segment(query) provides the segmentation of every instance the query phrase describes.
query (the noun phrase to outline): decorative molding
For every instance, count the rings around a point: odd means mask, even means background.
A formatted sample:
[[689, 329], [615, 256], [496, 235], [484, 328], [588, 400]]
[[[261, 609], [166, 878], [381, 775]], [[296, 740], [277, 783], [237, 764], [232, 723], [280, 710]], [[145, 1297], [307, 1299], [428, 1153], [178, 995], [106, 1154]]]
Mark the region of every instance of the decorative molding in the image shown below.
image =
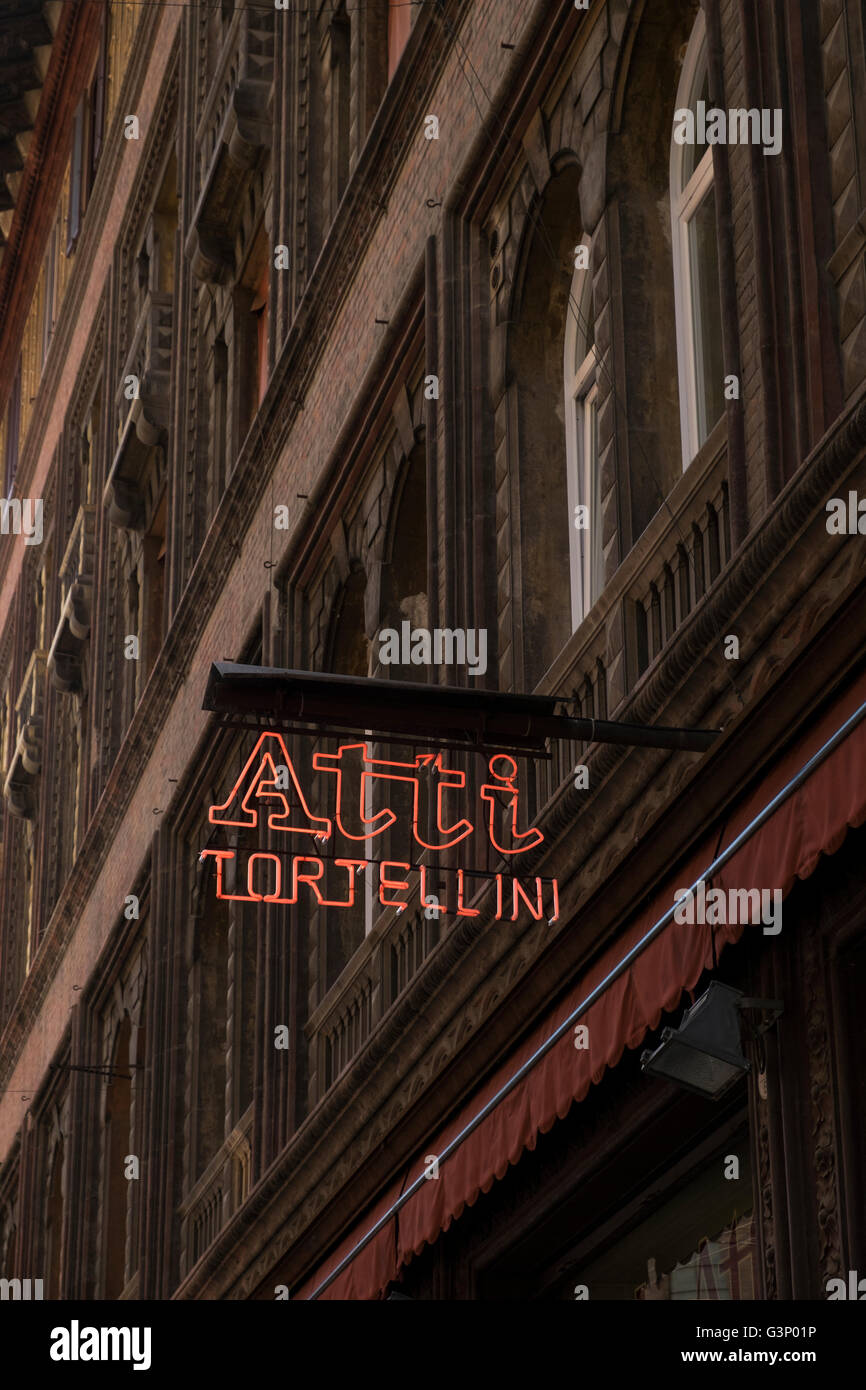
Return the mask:
[[815, 1213], [818, 1240], [819, 1288], [825, 1289], [828, 1280], [843, 1273], [839, 1214], [840, 1210], [837, 1158], [839, 1147], [836, 1125], [836, 1107], [833, 1082], [834, 1063], [828, 1018], [829, 1006], [823, 936], [818, 932], [805, 931], [802, 935], [804, 1008], [806, 1023], [806, 1054], [809, 1073], [809, 1109], [812, 1121], [807, 1130], [814, 1145], [817, 1208]]

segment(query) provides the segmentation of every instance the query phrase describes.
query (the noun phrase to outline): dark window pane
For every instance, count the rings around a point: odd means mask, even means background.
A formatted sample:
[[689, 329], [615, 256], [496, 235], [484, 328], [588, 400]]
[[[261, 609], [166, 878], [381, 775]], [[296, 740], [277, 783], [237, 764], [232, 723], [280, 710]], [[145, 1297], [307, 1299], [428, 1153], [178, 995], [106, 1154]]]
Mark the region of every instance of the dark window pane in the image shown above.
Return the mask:
[[718, 252], [714, 192], [711, 188], [689, 223], [689, 254], [691, 281], [699, 443], [703, 443], [724, 410], [724, 373], [721, 331]]
[[697, 104], [701, 100], [704, 104], [706, 110], [709, 106], [708, 72], [705, 50], [701, 58], [694, 88], [694, 94], [690, 109], [695, 113], [695, 143], [684, 146], [683, 161], [683, 187], [685, 187], [707, 148], [705, 140], [700, 139], [702, 134], [701, 125], [697, 118]]
[[79, 104], [74, 117], [73, 138], [70, 173], [70, 185], [66, 251], [67, 257], [71, 252], [79, 235], [81, 216], [81, 195], [83, 174], [84, 118], [83, 104]]

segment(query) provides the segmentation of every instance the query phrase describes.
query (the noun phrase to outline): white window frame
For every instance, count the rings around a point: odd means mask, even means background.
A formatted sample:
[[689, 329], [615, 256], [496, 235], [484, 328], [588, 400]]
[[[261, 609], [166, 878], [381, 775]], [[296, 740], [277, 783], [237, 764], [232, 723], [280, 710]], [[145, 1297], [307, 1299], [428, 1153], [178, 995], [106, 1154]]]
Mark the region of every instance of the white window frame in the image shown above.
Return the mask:
[[[677, 144], [671, 133], [670, 190], [675, 311], [683, 470], [687, 469], [701, 446], [698, 394], [699, 366], [697, 357], [702, 341], [701, 326], [695, 319], [690, 248], [690, 226], [695, 214], [713, 185], [713, 147], [708, 145], [687, 182], [683, 184], [685, 159], [689, 146]], [[704, 10], [699, 10], [686, 51], [675, 103], [675, 110], [690, 108], [695, 96], [695, 89], [707, 60]]]
[[[576, 630], [586, 616], [597, 596], [592, 594], [592, 572], [593, 544], [601, 545], [601, 515], [594, 516], [592, 505], [594, 473], [598, 466], [595, 433], [592, 427], [598, 395], [596, 376], [597, 360], [594, 347], [586, 351], [583, 346], [587, 337], [586, 326], [592, 315], [592, 270], [576, 268], [573, 275], [566, 318], [564, 350], [564, 387], [572, 631]], [[579, 504], [589, 506], [590, 531], [574, 529], [575, 509]], [[585, 235], [579, 244], [587, 248], [591, 265], [591, 239]], [[579, 315], [574, 312], [574, 305], [578, 305]]]

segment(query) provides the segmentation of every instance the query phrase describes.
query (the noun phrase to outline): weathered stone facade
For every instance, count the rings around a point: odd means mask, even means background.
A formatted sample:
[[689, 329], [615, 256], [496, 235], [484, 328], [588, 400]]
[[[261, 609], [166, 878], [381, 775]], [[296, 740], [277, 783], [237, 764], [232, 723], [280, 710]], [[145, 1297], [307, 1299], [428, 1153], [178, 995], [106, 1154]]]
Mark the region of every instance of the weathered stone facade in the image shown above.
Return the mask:
[[[273, 1298], [276, 1284], [298, 1287], [498, 1061], [612, 939], [699, 837], [723, 826], [747, 786], [856, 670], [863, 643], [863, 539], [828, 535], [826, 501], [866, 487], [866, 138], [866, 52], [857, 0], [809, 0], [790, 8], [746, 0], [702, 0], [712, 103], [783, 110], [782, 153], [716, 144], [712, 159], [722, 361], [740, 388], [683, 467], [670, 194], [671, 128], [685, 52], [701, 9], [696, 0], [592, 0], [588, 9], [523, 0], [435, 0], [418, 6], [397, 62], [390, 5], [141, 7], [136, 22], [112, 3], [106, 29], [72, 0], [55, 44], [16, 207], [0, 225], [0, 464], [10, 458], [10, 391], [24, 351], [33, 398], [15, 428], [14, 496], [44, 499], [43, 544], [0, 535], [0, 1053], [0, 1275], [48, 1278], [51, 1298]], [[384, 678], [375, 638], [404, 619], [430, 627], [487, 629], [486, 689], [562, 694], [585, 716], [724, 730], [709, 755], [566, 743], [520, 771], [531, 815], [547, 837], [531, 871], [559, 877], [562, 913], [556, 923], [427, 918], [416, 900], [404, 914], [215, 903], [205, 843], [248, 847], [244, 832], [212, 842], [207, 808], [225, 799], [249, 750], [249, 734], [217, 727], [200, 705], [214, 659]], [[866, 1264], [860, 1181], [864, 1134], [845, 1109], [855, 1050], [844, 1023], [838, 962], [862, 950], [863, 891], [852, 830], [834, 879], [826, 865], [795, 892], [782, 944], [733, 948], [725, 977], [787, 1004], [767, 1058], [768, 1095], [740, 1091], [718, 1127], [747, 1137], [763, 1297], [820, 1297], [828, 1276]], [[651, 1091], [629, 1058], [405, 1273], [414, 1297], [563, 1296], [540, 1246], [527, 1284], [502, 1243], [544, 1223], [557, 1201], [644, 1123], [663, 1163], [665, 1124], [701, 1131], [695, 1153], [714, 1152], [703, 1116]], [[563, 360], [576, 246], [589, 244], [602, 586], [577, 622], [572, 611]], [[80, 157], [91, 162], [78, 236], [57, 276], [44, 259]], [[77, 110], [103, 133], [76, 155]], [[37, 344], [35, 303], [52, 296], [51, 329]], [[431, 683], [471, 684], [457, 666], [424, 672]], [[291, 754], [310, 776], [311, 741], [294, 739]], [[589, 1217], [574, 1206], [574, 1260]], [[590, 791], [574, 788], [574, 763], [587, 765]], [[739, 636], [739, 661], [724, 659], [727, 635]], [[128, 1154], [140, 1158], [140, 1178], [122, 1176]], [[455, 754], [475, 790], [479, 767]]]

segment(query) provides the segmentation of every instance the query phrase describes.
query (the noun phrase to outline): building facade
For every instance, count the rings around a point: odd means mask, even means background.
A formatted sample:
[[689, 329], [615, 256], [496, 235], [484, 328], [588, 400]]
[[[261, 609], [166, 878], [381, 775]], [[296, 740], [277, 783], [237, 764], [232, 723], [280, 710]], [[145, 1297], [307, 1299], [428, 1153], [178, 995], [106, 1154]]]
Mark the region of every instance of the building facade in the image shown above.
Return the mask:
[[[857, 0], [588, 0], [455, 0], [159, 5], [106, 0], [10, 1], [0, 34], [0, 448], [4, 472], [0, 579], [0, 1277], [43, 1280], [47, 1298], [812, 1299], [866, 1264], [866, 1056], [857, 1018], [866, 994], [863, 600], [866, 472], [866, 49]], [[583, 718], [722, 731], [707, 753], [559, 739], [508, 774], [491, 750], [442, 752], [473, 836], [432, 856], [418, 824], [444, 824], [421, 772], [377, 841], [366, 828], [399, 798], [373, 784], [370, 760], [410, 756], [369, 741], [337, 787], [364, 823], [341, 847], [357, 871], [343, 908], [300, 871], [279, 903], [281, 829], [263, 815], [282, 785], [256, 774], [238, 820], [227, 813], [257, 742], [253, 732], [201, 708], [213, 661], [552, 697]], [[717, 1101], [643, 1071], [640, 1060], [713, 981], [741, 991], [745, 1069]], [[436, 1157], [741, 832], [745, 847], [707, 881], [731, 903], [758, 889], [769, 906], [760, 921], [722, 912], [670, 923], [449, 1158]], [[333, 730], [283, 734], [291, 788], [317, 824], [334, 815]], [[420, 1176], [418, 1192], [355, 1249]], [[500, 877], [521, 852], [520, 894]], [[800, 777], [774, 816], [764, 808]]]

